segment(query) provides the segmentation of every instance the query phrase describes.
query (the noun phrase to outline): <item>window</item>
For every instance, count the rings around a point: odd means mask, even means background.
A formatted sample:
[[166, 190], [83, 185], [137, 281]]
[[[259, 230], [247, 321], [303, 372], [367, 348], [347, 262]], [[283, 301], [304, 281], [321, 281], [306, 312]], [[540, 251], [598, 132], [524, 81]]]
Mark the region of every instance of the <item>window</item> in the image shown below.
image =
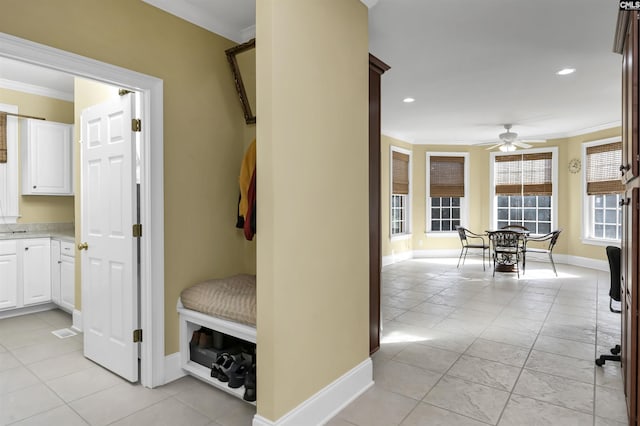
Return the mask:
[[585, 202], [583, 224], [583, 235], [585, 239], [605, 242], [620, 240], [622, 229], [622, 211], [619, 204], [624, 187], [620, 179], [619, 167], [622, 162], [622, 144], [618, 138], [596, 141], [583, 145], [583, 157], [585, 165], [584, 181], [585, 193]]
[[557, 165], [557, 149], [550, 150], [530, 150], [515, 154], [500, 155], [493, 152], [492, 173], [492, 185], [494, 198], [493, 221], [495, 227], [500, 228], [509, 225], [516, 225], [525, 226], [532, 234], [545, 234], [551, 232], [554, 228], [556, 208], [553, 191]]
[[426, 163], [427, 167], [427, 232], [442, 233], [455, 231], [455, 227], [467, 222], [466, 195], [465, 188], [469, 186], [466, 185], [468, 161], [468, 153], [427, 153]]
[[410, 233], [410, 225], [409, 214], [410, 208], [409, 204], [410, 194], [410, 152], [393, 146], [391, 149], [391, 187], [391, 207], [390, 211], [391, 217], [390, 226], [391, 232], [391, 236], [396, 236]]

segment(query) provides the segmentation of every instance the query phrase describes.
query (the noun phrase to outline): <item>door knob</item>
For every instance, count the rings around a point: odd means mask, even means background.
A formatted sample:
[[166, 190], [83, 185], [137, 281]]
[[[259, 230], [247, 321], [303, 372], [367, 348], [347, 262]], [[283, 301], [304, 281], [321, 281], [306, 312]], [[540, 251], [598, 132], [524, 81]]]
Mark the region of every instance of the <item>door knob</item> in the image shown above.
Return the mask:
[[81, 243], [80, 242], [77, 246], [78, 249], [81, 250], [87, 250], [88, 248], [88, 244], [85, 242]]

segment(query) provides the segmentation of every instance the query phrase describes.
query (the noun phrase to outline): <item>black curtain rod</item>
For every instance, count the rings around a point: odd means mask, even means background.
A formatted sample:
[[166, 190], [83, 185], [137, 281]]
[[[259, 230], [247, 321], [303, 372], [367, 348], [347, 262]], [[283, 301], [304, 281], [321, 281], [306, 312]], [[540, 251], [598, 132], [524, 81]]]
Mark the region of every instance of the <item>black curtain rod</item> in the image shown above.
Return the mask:
[[5, 112], [3, 113], [9, 116], [14, 116], [20, 118], [26, 118], [33, 119], [42, 120], [46, 121], [46, 119], [41, 117], [37, 117], [28, 115], [18, 114], [7, 112]]

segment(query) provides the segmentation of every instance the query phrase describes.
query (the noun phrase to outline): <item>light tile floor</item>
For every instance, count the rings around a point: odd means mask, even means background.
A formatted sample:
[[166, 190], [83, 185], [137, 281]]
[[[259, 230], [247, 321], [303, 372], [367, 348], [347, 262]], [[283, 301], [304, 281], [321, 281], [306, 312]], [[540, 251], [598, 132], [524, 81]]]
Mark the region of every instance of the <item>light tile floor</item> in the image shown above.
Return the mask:
[[57, 309], [40, 313], [0, 320], [0, 425], [33, 425], [49, 426], [100, 425], [133, 425], [246, 426], [251, 424], [255, 411], [255, 407], [190, 377], [185, 377], [169, 384], [155, 389], [147, 389], [139, 385], [131, 384], [90, 361], [82, 356], [82, 334], [62, 340], [53, 335], [51, 331], [71, 326], [71, 316]]
[[[609, 273], [560, 264], [558, 278], [554, 277], [547, 263], [529, 263], [526, 275], [519, 280], [514, 275], [483, 272], [480, 262], [468, 258], [466, 266], [455, 269], [456, 259], [415, 259], [388, 266], [383, 271], [383, 307], [384, 327], [381, 349], [373, 357], [375, 385], [328, 423], [332, 426], [419, 425], [623, 425], [625, 412], [619, 363], [607, 363], [603, 369], [594, 365], [596, 354], [605, 353], [619, 341], [620, 317], [608, 311]], [[50, 331], [71, 326], [71, 318], [65, 312], [55, 310], [0, 321], [0, 425], [198, 425], [221, 426], [250, 425], [256, 408], [188, 376], [153, 390], [130, 384], [82, 357], [82, 335], [60, 340]]]
[[490, 268], [483, 272], [480, 260], [468, 259], [466, 265], [456, 270], [457, 259], [414, 259], [384, 267], [382, 279], [382, 302], [383, 328], [381, 348], [373, 357], [375, 385], [328, 422], [330, 426], [422, 425], [517, 425], [626, 425], [620, 363], [607, 362], [604, 367], [595, 367], [596, 354], [607, 353], [620, 339], [620, 315], [609, 312], [609, 273], [565, 265], [558, 265], [559, 277], [554, 276], [548, 263], [530, 262], [524, 276], [497, 273], [494, 279]]

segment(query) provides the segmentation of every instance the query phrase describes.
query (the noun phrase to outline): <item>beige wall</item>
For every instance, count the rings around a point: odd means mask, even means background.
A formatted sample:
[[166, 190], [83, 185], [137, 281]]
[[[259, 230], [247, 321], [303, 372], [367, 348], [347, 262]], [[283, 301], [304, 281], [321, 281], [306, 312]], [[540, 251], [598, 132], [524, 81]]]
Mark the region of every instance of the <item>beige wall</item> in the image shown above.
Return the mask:
[[[411, 251], [413, 248], [411, 239], [397, 239], [391, 240], [390, 233], [390, 218], [391, 178], [390, 174], [391, 168], [391, 146], [408, 150], [412, 150], [412, 145], [406, 142], [385, 135], [381, 135], [381, 241], [381, 251], [383, 256], [394, 256]], [[415, 159], [413, 155], [411, 157], [413, 172], [411, 178], [413, 187], [412, 194], [416, 195], [415, 180]], [[415, 229], [416, 222], [413, 223]]]
[[[446, 249], [457, 249], [461, 246], [458, 238], [435, 238], [425, 233], [426, 225], [425, 195], [426, 191], [426, 152], [468, 152], [470, 161], [470, 202], [469, 223], [464, 225], [476, 232], [482, 232], [490, 227], [489, 220], [490, 213], [489, 192], [490, 152], [481, 147], [430, 145], [411, 145], [383, 135], [382, 142], [382, 218], [383, 256], [390, 256], [407, 251]], [[545, 144], [536, 147], [558, 147], [558, 213], [557, 228], [564, 228], [554, 253], [600, 260], [606, 260], [606, 254], [603, 247], [599, 245], [583, 244], [581, 240], [582, 214], [582, 173], [572, 174], [568, 172], [568, 164], [571, 158], [582, 158], [582, 143], [616, 136], [620, 136], [620, 127], [605, 130], [567, 138], [551, 139]], [[390, 144], [412, 150], [412, 199], [413, 231], [411, 240], [389, 241], [389, 148]]]
[[257, 3], [258, 173], [259, 202], [257, 259], [258, 281], [258, 414], [272, 420], [277, 419], [368, 358], [368, 57], [367, 8], [358, 0], [262, 0]]
[[[44, 118], [51, 121], [70, 124], [74, 122], [73, 113], [73, 103], [53, 98], [0, 88], [0, 103], [17, 105], [19, 113]], [[27, 196], [19, 195], [19, 211], [21, 216], [17, 223], [70, 223], [74, 221], [73, 210], [74, 196]], [[21, 172], [19, 172], [20, 189], [22, 179]], [[20, 159], [21, 154], [20, 149], [18, 153]]]
[[581, 243], [582, 229], [582, 216], [583, 204], [582, 193], [583, 189], [582, 184], [584, 165], [579, 173], [573, 174], [568, 172], [568, 162], [574, 158], [582, 159], [582, 143], [613, 137], [620, 137], [622, 128], [618, 127], [583, 135], [557, 140], [558, 144], [566, 148], [560, 150], [559, 166], [561, 179], [560, 183], [559, 214], [560, 226], [564, 228], [558, 243], [558, 252], [570, 255], [602, 260], [606, 260], [605, 246], [586, 244]]
[[4, 13], [0, 14], [0, 26], [3, 32], [157, 77], [164, 80], [165, 284], [165, 353], [170, 354], [178, 351], [178, 323], [175, 305], [181, 290], [204, 279], [223, 276], [245, 271], [244, 244], [241, 232], [234, 228], [238, 194], [237, 177], [244, 148], [244, 121], [224, 52], [234, 43], [150, 6], [140, 1], [122, 0], [103, 1], [99, 0], [31, 0], [27, 2], [0, 0]]

